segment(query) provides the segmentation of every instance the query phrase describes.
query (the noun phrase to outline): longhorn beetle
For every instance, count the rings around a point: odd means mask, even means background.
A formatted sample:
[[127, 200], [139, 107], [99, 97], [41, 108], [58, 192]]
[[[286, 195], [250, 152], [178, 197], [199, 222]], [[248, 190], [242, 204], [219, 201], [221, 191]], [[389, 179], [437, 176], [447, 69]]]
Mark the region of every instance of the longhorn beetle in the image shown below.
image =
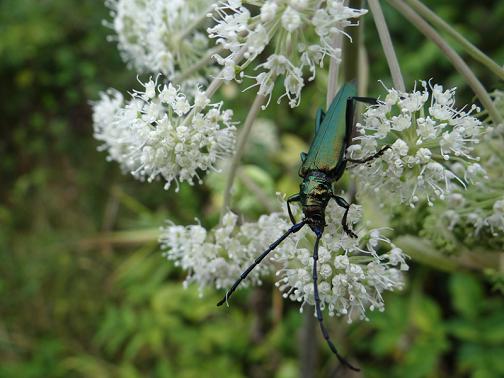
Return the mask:
[[[249, 266], [226, 293], [224, 298], [216, 305], [220, 306], [226, 302], [238, 286], [259, 263], [285, 239], [290, 235], [297, 232], [307, 224], [316, 235], [313, 254], [313, 273], [314, 295], [316, 314], [323, 336], [331, 350], [337, 357], [341, 363], [353, 370], [359, 371], [339, 354], [328, 333], [323, 321], [317, 281], [317, 267], [319, 242], [326, 226], [325, 219], [325, 210], [330, 199], [334, 199], [338, 205], [346, 209], [342, 218], [342, 228], [350, 237], [357, 237], [348, 226], [347, 217], [350, 206], [345, 199], [333, 193], [332, 184], [340, 179], [344, 172], [348, 162], [359, 164], [368, 162], [382, 155], [391, 146], [386, 146], [373, 155], [364, 159], [350, 159], [345, 156], [346, 152], [352, 141], [352, 135], [354, 123], [354, 110], [356, 101], [377, 105], [377, 99], [365, 97], [356, 97], [356, 88], [354, 83], [347, 83], [338, 91], [326, 114], [321, 108], [317, 111], [315, 137], [307, 153], [301, 153], [302, 164], [299, 171], [299, 176], [303, 179], [300, 185], [300, 192], [287, 199], [288, 214], [293, 225]], [[299, 223], [295, 220], [290, 206], [291, 202], [300, 202], [304, 217]]]

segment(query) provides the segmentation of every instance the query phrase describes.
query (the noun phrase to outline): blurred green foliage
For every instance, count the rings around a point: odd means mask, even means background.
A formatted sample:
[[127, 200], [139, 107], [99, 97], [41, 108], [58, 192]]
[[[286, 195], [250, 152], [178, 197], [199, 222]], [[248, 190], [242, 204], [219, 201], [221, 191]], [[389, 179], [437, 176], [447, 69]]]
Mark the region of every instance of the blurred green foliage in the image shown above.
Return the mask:
[[[101, 1], [70, 2], [62, 0], [3, 0], [0, 4], [0, 73], [1, 77], [0, 184], [0, 377], [277, 377], [298, 377], [301, 362], [298, 336], [303, 320], [294, 304], [283, 302], [270, 283], [252, 292], [241, 291], [230, 310], [217, 310], [214, 306], [218, 294], [209, 291], [202, 300], [194, 288], [182, 289], [183, 274], [162, 258], [155, 240], [156, 229], [168, 218], [180, 224], [192, 223], [195, 216], [213, 223], [220, 198], [212, 198], [209, 189], [183, 186], [178, 194], [163, 191], [160, 183], [143, 184], [121, 174], [116, 166], [106, 162], [92, 137], [89, 99], [96, 99], [99, 91], [111, 86], [124, 91], [135, 87], [135, 73], [125, 68], [114, 44], [105, 40], [111, 32], [101, 25], [108, 13]], [[347, 326], [336, 318], [328, 322], [337, 344], [357, 361], [367, 377], [466, 377], [487, 378], [504, 376], [504, 304], [500, 295], [492, 291], [484, 276], [467, 273], [440, 273], [428, 267], [413, 266], [407, 291], [386, 297], [387, 311], [371, 315], [371, 322]], [[262, 116], [275, 120], [280, 131], [281, 151], [267, 159], [261, 151], [248, 155], [246, 173], [269, 193], [279, 190], [290, 193], [296, 189], [298, 154], [312, 136], [312, 116], [325, 97], [323, 78], [305, 90], [302, 106], [291, 111], [285, 104], [271, 106]], [[435, 10], [499, 62], [504, 61], [504, 3], [497, 1], [463, 1], [429, 2]], [[464, 102], [473, 96], [442, 55], [394, 11], [385, 8], [407, 81], [430, 78], [461, 87]], [[380, 89], [374, 80], [389, 77], [370, 17], [365, 20], [372, 82], [370, 92], [376, 94]], [[336, 361], [325, 348], [318, 332], [314, 332], [319, 352], [316, 376], [353, 376], [336, 369]], [[235, 203], [252, 217], [265, 211], [264, 207], [249, 200], [247, 186], [240, 182]], [[252, 100], [251, 93], [228, 99], [238, 118], [243, 119]], [[477, 64], [470, 64], [485, 84], [495, 88], [495, 80]]]

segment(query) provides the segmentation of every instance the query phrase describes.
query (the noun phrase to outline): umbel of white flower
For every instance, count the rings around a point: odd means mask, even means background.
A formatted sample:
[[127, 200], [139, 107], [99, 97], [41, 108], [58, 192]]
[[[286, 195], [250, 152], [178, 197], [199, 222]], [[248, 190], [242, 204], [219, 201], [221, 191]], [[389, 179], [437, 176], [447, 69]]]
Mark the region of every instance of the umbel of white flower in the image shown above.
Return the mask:
[[[361, 207], [352, 205], [348, 220], [352, 223], [358, 238], [350, 238], [343, 230], [341, 224], [343, 209], [331, 202], [327, 209], [327, 227], [320, 243], [318, 268], [321, 305], [328, 310], [329, 315], [346, 315], [349, 321], [357, 317], [366, 320], [366, 310], [384, 310], [382, 292], [401, 289], [403, 285], [403, 271], [409, 270], [404, 253], [385, 237], [379, 229], [367, 230], [360, 226]], [[209, 232], [199, 224], [185, 227], [171, 224], [163, 229], [160, 241], [166, 257], [189, 273], [184, 284], [197, 283], [201, 293], [205, 287], [213, 286], [219, 289], [228, 289], [239, 276], [254, 260], [257, 256], [291, 226], [287, 213], [277, 213], [261, 216], [257, 222], [239, 224], [237, 215], [228, 212], [219, 226]], [[288, 238], [274, 251], [271, 259], [266, 259], [252, 271], [242, 286], [260, 284], [262, 277], [276, 271], [277, 286], [284, 293], [284, 297], [301, 303], [301, 310], [306, 304], [314, 305], [312, 273], [313, 234], [307, 227]]]
[[197, 62], [207, 53], [209, 42], [207, 35], [196, 28], [200, 20], [205, 19], [213, 0], [107, 0], [106, 4], [111, 10], [113, 21], [109, 26], [115, 30], [119, 49], [124, 60], [132, 65], [138, 72], [161, 72], [170, 78], [182, 68], [188, 68]]
[[423, 81], [421, 90], [414, 89], [412, 93], [404, 93], [394, 89], [389, 89], [385, 99], [376, 106], [369, 107], [364, 114], [362, 123], [356, 125], [360, 135], [354, 139], [358, 142], [348, 148], [347, 153], [349, 157], [359, 159], [372, 155], [385, 145], [391, 146], [382, 157], [371, 162], [350, 167], [359, 180], [361, 190], [374, 197], [378, 196], [383, 203], [407, 203], [412, 207], [425, 200], [431, 206], [436, 198], [443, 199], [457, 187], [465, 187], [468, 183], [487, 177], [485, 172], [478, 162], [479, 158], [474, 154], [474, 148], [479, 142], [483, 128], [482, 123], [471, 114], [480, 110], [474, 105], [458, 109], [455, 105], [455, 88], [446, 90], [440, 85], [433, 85]]
[[[501, 177], [504, 170], [504, 129], [502, 124], [488, 130], [475, 150], [481, 157], [481, 164], [488, 174], [489, 180], [481, 180], [465, 190], [457, 190], [449, 195], [445, 204], [436, 203], [435, 207], [439, 208], [441, 220], [446, 221], [449, 231], [455, 230], [455, 228], [462, 227], [463, 231], [458, 230], [466, 235], [470, 233], [477, 237], [480, 236], [489, 240], [488, 236], [504, 238], [504, 182]], [[504, 103], [502, 93], [497, 92], [495, 98], [496, 105]]]
[[151, 78], [144, 86], [144, 90], [133, 92], [130, 102], [125, 102], [121, 94], [113, 90], [101, 94], [101, 99], [93, 104], [94, 137], [103, 143], [100, 149], [108, 152], [108, 159], [118, 162], [124, 171], [129, 172], [138, 179], [151, 181], [157, 179], [165, 180], [165, 189], [169, 188], [172, 182], [183, 182], [193, 183], [196, 178], [200, 182], [200, 172], [214, 168], [218, 160], [228, 156], [233, 152], [235, 141], [235, 128], [231, 120], [233, 111], [221, 109], [222, 103], [211, 104], [208, 98], [196, 87], [194, 100], [191, 104], [187, 97], [171, 84], [158, 86]]
[[[257, 82], [253, 86], [259, 86], [258, 93], [270, 98], [276, 78], [282, 78], [285, 90], [283, 97], [287, 97], [291, 107], [299, 105], [301, 92], [305, 84], [304, 71], [310, 71], [309, 81], [315, 79], [317, 66], [323, 67], [325, 57], [329, 56], [340, 62], [341, 49], [334, 47], [334, 38], [339, 34], [343, 34], [344, 27], [356, 25], [349, 20], [361, 16], [368, 11], [361, 9], [353, 9], [345, 6], [343, 0], [266, 0], [250, 1], [230, 0], [216, 4], [213, 15], [216, 25], [208, 29], [209, 36], [229, 52], [224, 56], [216, 55], [218, 63], [224, 67], [222, 75], [225, 80], [232, 80], [236, 78], [236, 74], [240, 72], [239, 80], [243, 77], [243, 69], [252, 65], [270, 42], [275, 44], [274, 54], [268, 56], [265, 62], [254, 66], [259, 73], [255, 76], [248, 76]], [[260, 7], [259, 14], [253, 16], [246, 4], [251, 4]], [[241, 56], [243, 56], [243, 63], [237, 64]]]

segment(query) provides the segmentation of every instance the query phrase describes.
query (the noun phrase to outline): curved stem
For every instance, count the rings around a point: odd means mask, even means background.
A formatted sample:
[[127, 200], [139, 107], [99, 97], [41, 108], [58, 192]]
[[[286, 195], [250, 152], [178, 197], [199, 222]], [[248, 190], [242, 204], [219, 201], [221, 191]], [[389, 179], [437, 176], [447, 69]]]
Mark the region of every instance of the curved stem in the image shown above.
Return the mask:
[[255, 99], [250, 109], [243, 127], [240, 134], [235, 153], [230, 166], [225, 190], [223, 204], [221, 212], [221, 219], [228, 209], [231, 197], [231, 191], [241, 159], [243, 155], [246, 143], [255, 120], [262, 106], [267, 101], [267, 97], [258, 94]]
[[368, 2], [379, 36], [387, 62], [389, 67], [394, 87], [402, 92], [406, 92], [404, 81], [390, 35], [383, 12], [378, 0], [369, 0]]
[[473, 58], [488, 68], [492, 72], [500, 78], [504, 80], [504, 68], [502, 67], [484, 53], [477, 47], [475, 46], [460, 33], [430, 9], [418, 0], [406, 0], [412, 8], [432, 24], [445, 32], [457, 42], [461, 45], [464, 50]]
[[503, 121], [501, 116], [495, 107], [488, 93], [472, 71], [462, 59], [444, 40], [435, 30], [410, 7], [400, 0], [387, 0], [391, 4], [423, 34], [434, 42], [442, 51], [461, 75], [467, 80], [468, 84], [476, 95], [485, 109], [487, 110], [492, 120], [495, 124], [499, 124]]

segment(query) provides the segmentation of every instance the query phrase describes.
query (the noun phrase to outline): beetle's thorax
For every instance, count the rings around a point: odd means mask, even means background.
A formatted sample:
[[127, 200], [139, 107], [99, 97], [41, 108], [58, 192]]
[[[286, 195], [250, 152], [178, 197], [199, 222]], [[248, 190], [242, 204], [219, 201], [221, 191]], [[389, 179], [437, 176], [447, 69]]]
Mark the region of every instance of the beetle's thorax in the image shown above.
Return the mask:
[[312, 229], [316, 228], [322, 230], [325, 226], [325, 209], [332, 195], [331, 180], [327, 175], [319, 171], [312, 171], [305, 176], [300, 186], [300, 200], [305, 218], [307, 223]]

